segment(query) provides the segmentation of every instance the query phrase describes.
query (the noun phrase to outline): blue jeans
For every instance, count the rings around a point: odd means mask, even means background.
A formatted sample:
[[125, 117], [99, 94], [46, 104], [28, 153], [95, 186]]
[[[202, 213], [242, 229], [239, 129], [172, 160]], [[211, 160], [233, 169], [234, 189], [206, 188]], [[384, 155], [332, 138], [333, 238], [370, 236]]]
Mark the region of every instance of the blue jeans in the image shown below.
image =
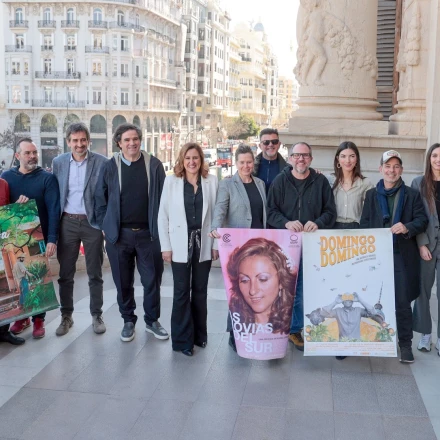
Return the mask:
[[303, 263], [301, 257], [299, 266], [297, 282], [296, 291], [292, 316], [290, 332], [291, 334], [296, 333], [302, 330], [304, 326], [304, 317], [303, 294]]

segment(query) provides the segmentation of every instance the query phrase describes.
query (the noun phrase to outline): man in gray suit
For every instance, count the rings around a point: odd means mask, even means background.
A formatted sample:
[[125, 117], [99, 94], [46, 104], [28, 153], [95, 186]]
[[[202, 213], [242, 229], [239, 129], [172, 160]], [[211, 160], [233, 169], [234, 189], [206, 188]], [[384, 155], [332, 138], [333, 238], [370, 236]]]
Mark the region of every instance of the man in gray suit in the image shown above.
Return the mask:
[[101, 169], [108, 159], [102, 155], [89, 151], [90, 135], [88, 128], [82, 123], [73, 123], [66, 129], [66, 141], [72, 152], [62, 154], [55, 158], [52, 165], [53, 173], [58, 181], [60, 192], [61, 218], [57, 257], [60, 265], [60, 271], [58, 279], [62, 319], [55, 333], [59, 336], [66, 335], [73, 324], [72, 314], [74, 309], [73, 298], [74, 277], [81, 241], [84, 245], [87, 274], [89, 278], [90, 300], [90, 309], [94, 333], [101, 334], [105, 332], [106, 328], [102, 318], [103, 290], [102, 270], [103, 256], [103, 235], [96, 225], [94, 210], [94, 198], [97, 181]]

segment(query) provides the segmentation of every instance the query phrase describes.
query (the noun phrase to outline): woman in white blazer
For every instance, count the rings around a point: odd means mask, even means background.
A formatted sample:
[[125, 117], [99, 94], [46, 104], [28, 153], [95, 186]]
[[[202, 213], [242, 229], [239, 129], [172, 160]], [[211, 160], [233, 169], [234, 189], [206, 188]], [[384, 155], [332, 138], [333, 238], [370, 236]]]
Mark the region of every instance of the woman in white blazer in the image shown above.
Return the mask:
[[181, 149], [174, 168], [174, 174], [166, 177], [162, 194], [158, 218], [159, 235], [163, 259], [171, 264], [173, 273], [174, 287], [173, 305], [171, 321], [172, 350], [179, 351], [188, 356], [192, 356], [194, 345], [205, 348], [207, 344], [207, 286], [212, 260], [218, 259], [218, 251], [213, 248], [214, 240], [209, 236], [215, 203], [218, 184], [217, 177], [210, 175], [204, 164], [204, 153], [197, 143], [187, 143]]

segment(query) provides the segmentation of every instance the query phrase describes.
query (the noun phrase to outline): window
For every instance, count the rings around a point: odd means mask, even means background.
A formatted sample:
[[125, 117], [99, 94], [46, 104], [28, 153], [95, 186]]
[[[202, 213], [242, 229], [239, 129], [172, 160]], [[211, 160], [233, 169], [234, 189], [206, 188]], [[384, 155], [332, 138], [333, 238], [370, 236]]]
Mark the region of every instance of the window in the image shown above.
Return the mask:
[[135, 24], [138, 28], [140, 24], [140, 19], [139, 14], [136, 14], [135, 19]]
[[68, 8], [70, 9], [67, 9], [66, 19], [69, 24], [73, 23], [74, 19], [74, 12], [73, 8]]
[[95, 8], [93, 11], [93, 20], [95, 23], [99, 23], [102, 22], [102, 10], [99, 8]]
[[129, 42], [128, 37], [123, 36], [123, 38], [121, 35], [121, 51], [128, 51], [128, 46]]
[[113, 65], [113, 76], [116, 77], [117, 75], [118, 70], [117, 65], [118, 64], [114, 62]]
[[15, 44], [16, 48], [20, 49], [24, 48], [24, 35], [22, 34], [16, 34], [15, 37]]
[[102, 67], [101, 62], [94, 61], [92, 64], [92, 75], [95, 76], [101, 76], [102, 74]]
[[135, 74], [138, 79], [140, 76], [140, 67], [141, 66], [137, 65], [135, 67]]
[[51, 35], [44, 35], [43, 38], [43, 46], [45, 50], [52, 50], [53, 48], [53, 36]]
[[24, 89], [24, 94], [25, 104], [29, 104], [29, 86], [25, 86]]
[[21, 8], [16, 8], [15, 13], [15, 21], [20, 23], [21, 21], [22, 23], [24, 18], [23, 13], [23, 9]]
[[50, 59], [44, 59], [44, 73], [46, 74], [50, 74], [52, 71], [52, 60]]
[[121, 76], [123, 77], [127, 77], [129, 76], [128, 69], [128, 64], [121, 64]]
[[12, 75], [20, 75], [20, 62], [18, 61], [12, 61]]
[[128, 90], [124, 89], [122, 89], [121, 92], [121, 105], [128, 105]]
[[93, 104], [101, 104], [101, 90], [95, 89], [93, 91]]
[[67, 59], [66, 63], [67, 67], [67, 73], [69, 74], [73, 74], [75, 71], [75, 64], [74, 59]]
[[21, 103], [21, 86], [17, 85], [13, 85], [15, 86], [12, 86], [12, 103], [16, 104]]
[[52, 87], [44, 87], [44, 101], [47, 103], [51, 103], [52, 101]]
[[97, 48], [102, 49], [102, 35], [100, 34], [93, 34], [93, 44], [94, 48]]
[[76, 39], [75, 35], [67, 35], [66, 41], [68, 49], [74, 49], [76, 46]]
[[25, 61], [24, 64], [24, 75], [28, 75], [29, 73], [29, 65], [27, 61]]
[[139, 105], [140, 103], [140, 94], [139, 90], [136, 90], [135, 95], [135, 99], [136, 105]]
[[125, 15], [123, 11], [118, 10], [117, 17], [117, 22], [119, 26], [123, 26], [125, 23]]
[[76, 99], [76, 88], [74, 87], [68, 87], [67, 92], [67, 100], [69, 104], [71, 104], [75, 103]]
[[51, 12], [50, 8], [45, 8], [43, 14], [43, 20], [44, 22], [48, 22], [51, 21]]
[[112, 37], [113, 45], [113, 50], [117, 50], [118, 48], [118, 39], [117, 35], [113, 35]]

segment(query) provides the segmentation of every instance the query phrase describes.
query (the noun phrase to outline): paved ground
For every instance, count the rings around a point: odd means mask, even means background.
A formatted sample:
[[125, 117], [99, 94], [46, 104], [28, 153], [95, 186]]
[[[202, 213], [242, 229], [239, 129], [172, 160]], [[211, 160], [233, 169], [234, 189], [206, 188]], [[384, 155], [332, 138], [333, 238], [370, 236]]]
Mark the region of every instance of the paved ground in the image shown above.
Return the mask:
[[[138, 321], [136, 338], [132, 343], [122, 343], [119, 339], [122, 322], [115, 304], [116, 295], [109, 270], [105, 270], [105, 320], [108, 329], [105, 335], [95, 335], [90, 327], [91, 319], [88, 313], [87, 282], [84, 273], [77, 276], [75, 324], [68, 335], [58, 339], [54, 334], [59, 321], [57, 310], [48, 313], [46, 338], [38, 341], [32, 339], [30, 330], [25, 331], [26, 345], [16, 348], [2, 343], [0, 348], [0, 440], [11, 439], [115, 440], [132, 439], [154, 440], [189, 439], [213, 440], [234, 439], [240, 440], [317, 439], [359, 440], [368, 439], [428, 440], [440, 438], [440, 390], [438, 383], [440, 360], [435, 350], [428, 354], [415, 353], [417, 362], [411, 366], [402, 365], [395, 359], [353, 358], [338, 362], [335, 358], [305, 357], [290, 346], [285, 360], [260, 362], [241, 359], [229, 349], [224, 331], [227, 309], [220, 270], [213, 267], [210, 280], [208, 329], [210, 340], [206, 349], [197, 349], [192, 359], [172, 351], [170, 341], [159, 341], [143, 331], [142, 320]], [[169, 330], [171, 307], [171, 274], [167, 269], [164, 280], [161, 323]]]

